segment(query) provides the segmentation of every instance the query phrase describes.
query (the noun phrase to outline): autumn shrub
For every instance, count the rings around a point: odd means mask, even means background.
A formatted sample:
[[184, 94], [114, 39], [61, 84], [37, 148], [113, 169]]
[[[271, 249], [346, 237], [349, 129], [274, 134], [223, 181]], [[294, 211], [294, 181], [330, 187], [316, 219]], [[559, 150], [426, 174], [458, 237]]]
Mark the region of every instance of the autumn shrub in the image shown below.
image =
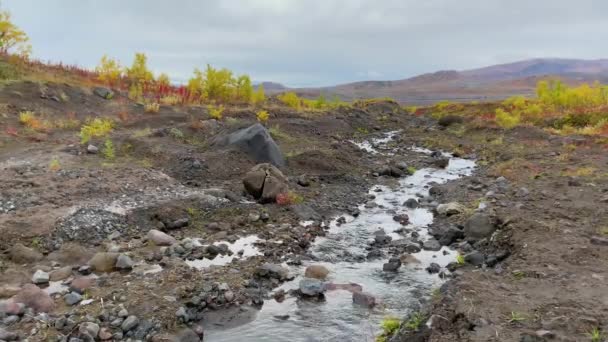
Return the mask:
[[160, 108], [160, 104], [155, 102], [150, 102], [152, 103], [146, 103], [144, 106], [144, 111], [147, 113], [155, 113], [159, 112]]
[[296, 93], [292, 92], [287, 92], [277, 96], [278, 100], [282, 102], [284, 104], [288, 106], [297, 110], [300, 110], [302, 106], [302, 102], [301, 100]]
[[269, 119], [269, 113], [265, 110], [261, 110], [256, 113], [256, 117], [259, 122], [264, 123]]
[[303, 202], [304, 201], [303, 197], [291, 191], [285, 193], [281, 193], [276, 196], [276, 203], [279, 205], [288, 205], [299, 204]]
[[516, 126], [520, 123], [520, 117], [518, 114], [514, 113], [509, 113], [504, 110], [500, 108], [497, 108], [495, 113], [496, 115], [496, 123], [501, 127], [506, 129], [510, 129], [515, 127]]
[[24, 126], [32, 130], [37, 131], [44, 131], [48, 129], [48, 124], [36, 116], [34, 112], [30, 111], [22, 111], [19, 115], [19, 122]]
[[181, 101], [180, 97], [176, 95], [168, 95], [160, 98], [160, 103], [162, 103], [164, 105], [176, 105], [180, 103]]
[[88, 143], [92, 138], [99, 138], [107, 136], [111, 132], [114, 127], [114, 123], [111, 119], [105, 118], [96, 118], [92, 120], [88, 120], [86, 124], [81, 127], [80, 133], [81, 143], [84, 144]]
[[221, 120], [223, 116], [224, 109], [223, 105], [217, 106], [210, 105], [208, 106], [209, 116], [212, 118], [217, 120]]
[[105, 159], [111, 161], [115, 159], [115, 149], [112, 140], [108, 139], [104, 140], [104, 145], [101, 151]]

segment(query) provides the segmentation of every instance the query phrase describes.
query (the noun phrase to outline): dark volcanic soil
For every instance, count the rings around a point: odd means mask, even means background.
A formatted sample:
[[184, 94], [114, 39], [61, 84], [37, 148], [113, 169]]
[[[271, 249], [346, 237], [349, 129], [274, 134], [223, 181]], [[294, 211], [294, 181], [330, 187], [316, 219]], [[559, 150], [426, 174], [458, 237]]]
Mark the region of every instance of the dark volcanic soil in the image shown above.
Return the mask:
[[[24, 293], [37, 300], [13, 314], [0, 303], [0, 333], [12, 332], [31, 341], [44, 341], [91, 332], [81, 322], [96, 324], [111, 339], [161, 339], [173, 334], [196, 334], [198, 320], [229, 307], [262, 305], [270, 290], [288, 278], [266, 263], [299, 262], [314, 237], [325, 234], [321, 224], [342, 213], [355, 213], [371, 185], [394, 182], [394, 178], [377, 175], [378, 170], [402, 161], [418, 169], [436, 162], [433, 158], [405, 149], [415, 145], [444, 150], [478, 160], [477, 174], [435, 188], [435, 203], [459, 202], [464, 209], [457, 214], [436, 219], [433, 228], [439, 231], [451, 225], [462, 228], [474, 214], [490, 215], [499, 228], [491, 237], [474, 242], [453, 241], [463, 256], [475, 251], [483, 255], [482, 263], [460, 265], [424, 313], [431, 326], [413, 330], [404, 324], [391, 341], [540, 341], [544, 340], [587, 341], [592, 330], [608, 331], [608, 181], [606, 148], [587, 137], [557, 137], [529, 127], [509, 131], [454, 125], [442, 130], [432, 119], [409, 115], [393, 102], [382, 102], [322, 112], [300, 113], [278, 106], [267, 107], [271, 116], [266, 126], [284, 154], [289, 188], [302, 199], [293, 205], [257, 204], [243, 189], [242, 178], [257, 163], [240, 150], [214, 146], [214, 139], [255, 123], [255, 108], [229, 108], [221, 121], [210, 120], [204, 108], [162, 107], [159, 113], [145, 113], [143, 108], [118, 95], [114, 100], [101, 99], [87, 89], [65, 85], [16, 82], [0, 89], [0, 252], [0, 300]], [[97, 114], [116, 119], [117, 125], [111, 136], [117, 158], [108, 161], [102, 153], [92, 154], [79, 142], [78, 125], [65, 125], [66, 118], [83, 121]], [[253, 244], [260, 253], [199, 271], [190, 266], [194, 260], [223, 259], [233, 253], [222, 247], [202, 247], [218, 242], [231, 243], [255, 235], [259, 240]], [[67, 284], [90, 304], [71, 306], [60, 292], [47, 298], [32, 287], [32, 275], [38, 270], [50, 272], [52, 285]], [[391, 157], [366, 153], [352, 143], [395, 130], [401, 130], [391, 145], [404, 153]], [[132, 270], [115, 271], [113, 261], [109, 272], [94, 270], [95, 278], [84, 267], [98, 251], [114, 261], [118, 253], [133, 261]], [[47, 130], [31, 131], [18, 124], [19, 112], [30, 109], [50, 124]], [[155, 245], [147, 235], [151, 229], [162, 230], [179, 241], [171, 246]], [[104, 139], [94, 139], [91, 143], [102, 149]], [[313, 224], [305, 228], [300, 222], [312, 220]]]

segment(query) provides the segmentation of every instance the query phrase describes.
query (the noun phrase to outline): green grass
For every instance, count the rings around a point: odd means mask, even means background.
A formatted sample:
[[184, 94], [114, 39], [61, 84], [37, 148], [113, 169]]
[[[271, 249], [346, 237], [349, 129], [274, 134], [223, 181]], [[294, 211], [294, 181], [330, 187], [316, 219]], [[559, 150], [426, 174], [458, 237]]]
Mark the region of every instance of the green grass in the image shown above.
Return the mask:
[[458, 265], [463, 265], [465, 264], [465, 260], [463, 255], [461, 254], [457, 254], [456, 259], [456, 263], [457, 261]]
[[424, 323], [425, 319], [424, 315], [418, 312], [413, 314], [412, 314], [408, 320], [404, 323], [406, 328], [409, 330], [413, 331], [417, 331], [423, 323]]
[[589, 337], [591, 342], [602, 342], [603, 336], [603, 335], [599, 328], [596, 327], [589, 332], [587, 334]]
[[294, 138], [283, 131], [281, 129], [279, 125], [273, 125], [269, 130], [270, 133], [273, 139], [275, 139], [285, 141], [292, 141], [295, 139]]
[[388, 337], [392, 336], [399, 328], [401, 324], [400, 319], [395, 317], [387, 317], [382, 320], [381, 325], [382, 333], [376, 337], [376, 342], [386, 342]]
[[526, 319], [524, 315], [520, 313], [512, 311], [509, 319], [508, 320], [509, 323], [517, 323], [525, 321]]

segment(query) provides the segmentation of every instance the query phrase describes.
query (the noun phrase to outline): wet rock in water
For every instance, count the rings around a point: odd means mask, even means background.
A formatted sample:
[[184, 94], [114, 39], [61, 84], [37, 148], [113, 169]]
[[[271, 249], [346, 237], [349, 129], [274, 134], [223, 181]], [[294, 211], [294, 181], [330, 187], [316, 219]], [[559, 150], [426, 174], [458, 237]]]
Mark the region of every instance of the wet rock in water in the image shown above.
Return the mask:
[[117, 253], [98, 252], [90, 259], [88, 263], [94, 271], [103, 272], [109, 272], [113, 271], [117, 261], [119, 254]]
[[474, 251], [464, 255], [464, 261], [475, 266], [480, 266], [484, 263], [485, 259], [485, 258], [484, 254], [478, 251]]
[[384, 264], [383, 265], [383, 271], [388, 272], [396, 272], [401, 267], [402, 263], [401, 264], [401, 259], [397, 257], [392, 257], [394, 258], [390, 258], [388, 262]]
[[147, 238], [158, 246], [170, 246], [178, 242], [177, 241], [177, 240], [171, 236], [165, 233], [155, 229], [151, 229], [147, 234]]
[[320, 280], [311, 278], [303, 278], [299, 283], [299, 290], [303, 295], [310, 296], [318, 296], [323, 294], [326, 290], [324, 283]]
[[256, 269], [256, 275], [260, 277], [271, 278], [281, 280], [285, 280], [289, 278], [289, 271], [281, 265], [266, 263]]
[[31, 308], [38, 312], [47, 312], [51, 311], [54, 307], [54, 302], [52, 298], [44, 291], [35, 285], [31, 284], [25, 284], [21, 290], [13, 299], [16, 303], [23, 303], [27, 307]]
[[348, 291], [352, 293], [357, 292], [362, 292], [363, 289], [361, 285], [355, 283], [341, 284], [329, 283], [325, 283], [325, 287], [327, 291], [339, 290], [343, 290]]
[[71, 306], [76, 304], [80, 302], [83, 298], [79, 293], [75, 292], [70, 292], [64, 296], [64, 300], [66, 304]]
[[434, 273], [438, 273], [441, 271], [441, 267], [439, 264], [435, 263], [431, 263], [426, 269], [429, 273], [434, 274]]
[[400, 259], [403, 264], [415, 264], [420, 263], [420, 259], [419, 261], [414, 255], [410, 254], [405, 254], [401, 256]]
[[43, 259], [43, 255], [39, 252], [31, 248], [27, 247], [20, 243], [15, 243], [9, 250], [9, 256], [12, 261], [19, 264], [32, 263], [39, 261]]
[[311, 265], [306, 268], [305, 273], [305, 277], [310, 278], [325, 280], [329, 273], [329, 270], [325, 267], [321, 265]]
[[364, 292], [353, 292], [352, 296], [353, 302], [354, 304], [362, 306], [368, 308], [373, 308], [376, 304], [376, 300], [374, 296], [368, 293]]
[[464, 212], [466, 209], [462, 204], [455, 202], [452, 202], [444, 204], [439, 204], [436, 209], [438, 214], [440, 215], [447, 216], [457, 215]]
[[487, 215], [482, 213], [477, 213], [470, 217], [467, 221], [464, 226], [464, 235], [468, 241], [475, 241], [491, 236], [496, 229], [496, 227], [493, 222], [491, 218]]
[[441, 169], [446, 168], [449, 164], [449, 158], [445, 158], [441, 157], [443, 158], [438, 158], [434, 160], [432, 164], [436, 167]]
[[123, 332], [127, 332], [133, 329], [139, 324], [139, 320], [136, 316], [132, 315], [126, 318], [121, 325], [121, 328]]
[[104, 99], [109, 100], [113, 98], [114, 96], [114, 92], [111, 90], [107, 88], [103, 87], [96, 87], [93, 89], [93, 93], [98, 96]]
[[235, 146], [247, 154], [250, 158], [259, 163], [269, 163], [277, 167], [281, 167], [285, 166], [285, 160], [278, 146], [271, 136], [266, 128], [258, 123], [249, 127], [242, 129], [223, 137], [216, 138], [214, 143], [219, 146]]
[[63, 280], [71, 276], [72, 274], [72, 267], [68, 266], [66, 266], [61, 268], [54, 270], [49, 274], [51, 282], [52, 281], [56, 281]]
[[116, 261], [115, 268], [119, 270], [131, 270], [133, 267], [135, 263], [134, 262], [128, 255], [124, 254], [120, 254], [117, 259]]
[[263, 203], [275, 202], [278, 195], [287, 193], [288, 191], [287, 180], [280, 170], [274, 166], [266, 163], [267, 164], [259, 164], [253, 167], [244, 177], [243, 182], [246, 191], [255, 198], [259, 200]]
[[414, 198], [408, 198], [403, 204], [404, 206], [408, 208], [413, 209], [417, 208], [419, 205], [419, 201]]
[[375, 232], [374, 233], [374, 242], [381, 245], [390, 243], [392, 241], [392, 237], [386, 234], [387, 233], [383, 230], [381, 229]]
[[49, 274], [48, 273], [41, 270], [37, 270], [32, 277], [32, 282], [35, 284], [46, 284], [49, 282], [50, 278]]
[[426, 250], [435, 251], [439, 251], [441, 248], [441, 244], [437, 240], [433, 238], [429, 238], [429, 239], [423, 242], [423, 249]]
[[431, 234], [433, 236], [439, 241], [440, 245], [444, 246], [450, 245], [460, 239], [464, 238], [464, 232], [460, 229], [455, 226], [444, 227], [436, 228], [432, 229]]
[[393, 218], [394, 221], [398, 222], [403, 225], [406, 225], [410, 223], [409, 216], [406, 214], [397, 214], [399, 215], [394, 215]]

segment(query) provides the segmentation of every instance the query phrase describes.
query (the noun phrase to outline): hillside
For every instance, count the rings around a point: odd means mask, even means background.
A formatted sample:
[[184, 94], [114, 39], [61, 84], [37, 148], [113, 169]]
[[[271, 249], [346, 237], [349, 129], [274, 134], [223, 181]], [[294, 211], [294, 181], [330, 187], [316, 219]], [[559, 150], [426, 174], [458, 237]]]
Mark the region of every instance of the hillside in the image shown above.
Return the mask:
[[[533, 59], [463, 71], [445, 70], [420, 75], [405, 79], [389, 81], [364, 81], [319, 88], [304, 88], [294, 89], [299, 93], [308, 96], [316, 96], [321, 93], [332, 95], [337, 95], [345, 99], [379, 97], [390, 97], [401, 102], [420, 104], [435, 102], [441, 100], [465, 101], [470, 100], [491, 100], [500, 99], [514, 95], [531, 95], [538, 80], [548, 78], [558, 78], [569, 84], [574, 85], [585, 82], [604, 81], [608, 80], [608, 59], [589, 60], [546, 58], [548, 59]], [[274, 89], [269, 92], [279, 92], [284, 90]]]

